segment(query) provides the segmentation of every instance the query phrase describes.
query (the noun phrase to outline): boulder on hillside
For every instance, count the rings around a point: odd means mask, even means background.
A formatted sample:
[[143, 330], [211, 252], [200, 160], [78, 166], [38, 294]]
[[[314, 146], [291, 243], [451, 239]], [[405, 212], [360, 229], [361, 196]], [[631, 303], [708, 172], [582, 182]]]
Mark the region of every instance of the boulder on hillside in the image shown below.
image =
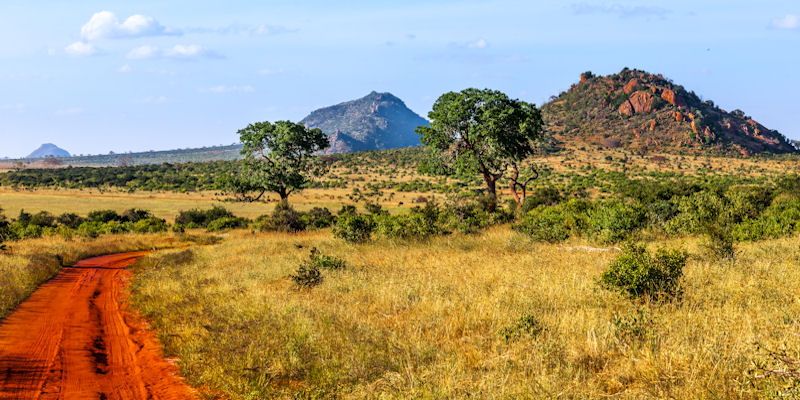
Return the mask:
[[671, 89], [668, 88], [663, 91], [661, 95], [662, 99], [666, 101], [671, 104], [680, 108], [686, 108], [686, 103], [683, 98], [678, 95]]

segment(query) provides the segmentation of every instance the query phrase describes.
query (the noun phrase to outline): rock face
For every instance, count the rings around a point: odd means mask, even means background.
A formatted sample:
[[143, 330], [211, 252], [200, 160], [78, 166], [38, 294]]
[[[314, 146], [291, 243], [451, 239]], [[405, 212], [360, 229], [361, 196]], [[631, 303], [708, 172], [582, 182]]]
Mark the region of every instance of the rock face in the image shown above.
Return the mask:
[[639, 81], [636, 79], [631, 79], [624, 87], [623, 89], [626, 94], [628, 94], [632, 93], [635, 88], [639, 85]]
[[631, 95], [629, 99], [622, 104], [618, 110], [620, 114], [630, 116], [634, 114], [644, 114], [652, 111], [654, 97], [649, 91], [637, 91]]
[[70, 157], [70, 153], [65, 150], [60, 148], [52, 143], [47, 143], [42, 145], [36, 150], [25, 158], [42, 158], [53, 157], [57, 158]]
[[671, 89], [665, 89], [661, 95], [662, 99], [666, 101], [674, 106], [681, 108], [686, 108], [686, 102], [678, 95]]
[[428, 126], [427, 121], [406, 107], [402, 100], [389, 93], [381, 93], [373, 92], [363, 98], [316, 110], [301, 121], [309, 128], [318, 128], [328, 135], [331, 145], [326, 153], [336, 153], [357, 151], [389, 149], [416, 146], [421, 144], [419, 137], [414, 131], [419, 126]]

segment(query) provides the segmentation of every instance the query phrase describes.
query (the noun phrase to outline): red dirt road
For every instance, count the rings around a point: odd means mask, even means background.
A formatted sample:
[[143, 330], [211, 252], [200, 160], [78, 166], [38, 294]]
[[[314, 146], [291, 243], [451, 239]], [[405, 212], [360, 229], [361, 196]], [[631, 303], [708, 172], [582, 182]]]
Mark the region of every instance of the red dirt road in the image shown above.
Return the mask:
[[0, 399], [104, 399], [108, 400], [149, 399], [194, 399], [193, 391], [177, 376], [177, 368], [163, 358], [159, 345], [154, 337], [133, 314], [126, 312], [120, 301], [131, 273], [125, 269], [146, 252], [111, 255], [84, 260], [74, 266], [65, 268], [54, 278], [43, 285], [11, 315], [0, 323]]

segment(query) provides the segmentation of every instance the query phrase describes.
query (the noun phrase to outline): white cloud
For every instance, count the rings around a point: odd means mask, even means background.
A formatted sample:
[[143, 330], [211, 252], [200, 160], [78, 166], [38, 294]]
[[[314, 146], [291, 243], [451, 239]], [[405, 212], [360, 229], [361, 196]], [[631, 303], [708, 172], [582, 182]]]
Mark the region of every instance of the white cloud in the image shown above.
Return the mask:
[[55, 115], [60, 116], [66, 116], [79, 114], [85, 111], [81, 108], [68, 108], [66, 109], [60, 109], [55, 112]]
[[800, 16], [791, 14], [788, 14], [783, 17], [772, 20], [771, 27], [778, 29], [788, 29], [786, 30], [800, 29]]
[[482, 49], [487, 47], [488, 46], [488, 42], [484, 39], [480, 39], [478, 40], [473, 42], [467, 43], [466, 47], [471, 48], [475, 48]]
[[154, 46], [144, 45], [133, 49], [127, 54], [127, 58], [132, 59], [139, 59], [154, 58], [160, 55], [160, 49]]
[[217, 94], [224, 93], [250, 93], [256, 91], [253, 87], [248, 85], [242, 86], [231, 86], [219, 85], [214, 87], [199, 89], [198, 92], [203, 93], [213, 93]]
[[93, 45], [89, 43], [79, 41], [71, 44], [65, 47], [65, 51], [67, 55], [79, 57], [84, 56], [91, 56], [99, 53], [98, 49]]
[[132, 59], [150, 59], [159, 58], [182, 59], [187, 60], [203, 58], [221, 58], [220, 55], [201, 46], [197, 45], [176, 45], [172, 47], [163, 49], [155, 46], [145, 45], [133, 49], [128, 53], [127, 58]]
[[131, 71], [130, 65], [126, 64], [119, 67], [117, 71], [121, 73], [126, 73]]
[[153, 17], [136, 14], [129, 17], [121, 23], [115, 14], [109, 11], [102, 11], [94, 14], [90, 19], [81, 29], [81, 37], [85, 40], [110, 39], [121, 38], [132, 38], [148, 36], [180, 35], [180, 31], [174, 31], [166, 28], [156, 21]]

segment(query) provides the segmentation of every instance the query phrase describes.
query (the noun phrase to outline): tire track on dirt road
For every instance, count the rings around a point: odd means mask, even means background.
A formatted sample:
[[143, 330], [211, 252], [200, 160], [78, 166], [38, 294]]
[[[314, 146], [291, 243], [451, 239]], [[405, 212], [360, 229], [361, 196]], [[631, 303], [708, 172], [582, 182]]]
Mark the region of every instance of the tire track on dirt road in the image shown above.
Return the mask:
[[135, 252], [104, 256], [84, 260], [72, 267], [66, 267], [55, 277], [40, 287], [10, 315], [0, 323], [0, 399], [50, 399], [161, 400], [194, 399], [194, 392], [180, 378], [176, 367], [163, 358], [159, 344], [140, 319], [126, 311], [121, 301], [131, 273], [126, 268], [147, 252]]

